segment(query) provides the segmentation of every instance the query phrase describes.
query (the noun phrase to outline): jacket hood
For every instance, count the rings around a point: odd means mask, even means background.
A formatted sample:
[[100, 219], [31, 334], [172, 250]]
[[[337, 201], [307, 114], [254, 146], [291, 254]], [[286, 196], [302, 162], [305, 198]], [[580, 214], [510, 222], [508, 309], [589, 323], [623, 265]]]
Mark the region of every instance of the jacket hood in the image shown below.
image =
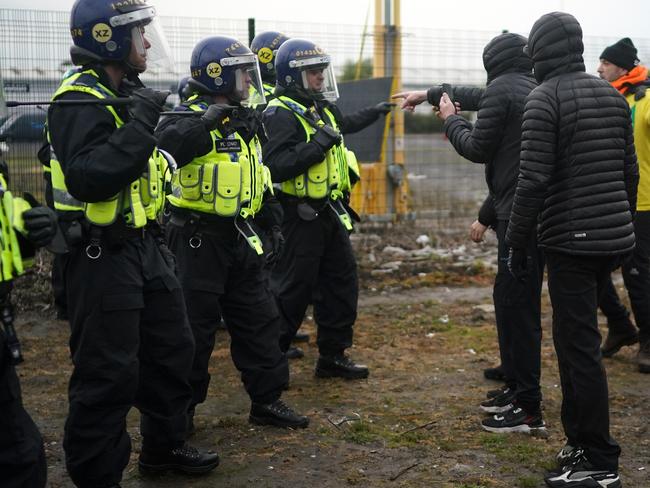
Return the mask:
[[528, 40], [527, 53], [532, 59], [534, 67], [534, 75], [538, 82], [565, 73], [585, 71], [583, 56], [584, 47], [582, 37], [582, 29], [577, 19], [568, 13], [558, 12], [554, 12], [544, 15], [536, 21], [531, 30]]
[[492, 39], [485, 47], [483, 53], [483, 63], [488, 75], [488, 84], [497, 77], [504, 74], [515, 72], [532, 74], [532, 61], [528, 55], [522, 51], [528, 40], [525, 37], [514, 33], [504, 33]]

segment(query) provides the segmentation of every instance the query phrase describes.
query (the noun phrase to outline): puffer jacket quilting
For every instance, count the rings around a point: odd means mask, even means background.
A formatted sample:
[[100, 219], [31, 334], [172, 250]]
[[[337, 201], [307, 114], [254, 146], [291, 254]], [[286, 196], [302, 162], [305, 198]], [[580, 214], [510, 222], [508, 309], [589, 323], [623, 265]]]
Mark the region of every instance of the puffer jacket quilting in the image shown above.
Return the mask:
[[581, 27], [572, 15], [556, 12], [541, 17], [532, 28], [527, 49], [533, 61], [535, 76], [541, 83], [527, 98], [523, 115], [520, 172], [506, 239], [512, 248], [524, 248], [531, 231], [538, 222], [538, 241], [541, 246], [554, 251], [578, 255], [614, 255], [629, 252], [634, 246], [632, 212], [635, 207], [638, 173], [629, 108], [626, 101], [608, 82], [585, 73]]

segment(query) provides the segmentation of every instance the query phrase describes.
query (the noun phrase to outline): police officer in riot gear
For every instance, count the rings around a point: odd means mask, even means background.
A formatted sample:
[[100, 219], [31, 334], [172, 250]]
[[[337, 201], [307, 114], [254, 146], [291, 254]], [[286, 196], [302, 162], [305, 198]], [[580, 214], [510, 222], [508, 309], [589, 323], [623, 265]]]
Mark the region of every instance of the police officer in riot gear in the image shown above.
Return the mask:
[[262, 273], [263, 251], [259, 234], [263, 229], [271, 233], [272, 253], [277, 256], [283, 241], [275, 211], [270, 211], [272, 187], [268, 170], [262, 163], [258, 132], [261, 128], [259, 112], [252, 107], [265, 102], [256, 57], [245, 45], [229, 37], [216, 36], [204, 39], [197, 44], [192, 53], [190, 86], [194, 93], [177, 110], [207, 110], [202, 117], [165, 117], [157, 130], [160, 147], [172, 153], [179, 168], [172, 179], [171, 218], [167, 227], [169, 245], [177, 257], [179, 277], [182, 283], [196, 346], [191, 381], [193, 389], [191, 416], [196, 405], [205, 401], [209, 382], [208, 363], [214, 346], [216, 326], [221, 311], [231, 338], [231, 354], [252, 403], [249, 420], [253, 423], [304, 429], [308, 424], [308, 418], [296, 413], [279, 398], [289, 379], [287, 359], [279, 347], [280, 317]]
[[42, 488], [46, 486], [47, 468], [42, 438], [35, 424], [22, 405], [21, 392], [17, 374], [14, 366], [22, 361], [20, 346], [13, 325], [13, 309], [10, 298], [13, 282], [31, 262], [34, 254], [34, 245], [43, 246], [49, 243], [56, 233], [56, 216], [53, 211], [45, 207], [36, 207], [31, 209], [25, 200], [13, 197], [7, 187], [6, 163], [0, 160], [0, 226], [2, 230], [2, 238], [0, 242], [0, 317], [5, 329], [0, 328], [0, 433], [0, 461], [1, 483], [4, 488]]
[[[262, 79], [264, 92], [267, 103], [275, 97], [274, 93], [276, 82], [275, 59], [278, 50], [281, 45], [289, 39], [286, 35], [276, 31], [266, 31], [256, 35], [253, 39], [250, 46], [253, 53], [257, 55]], [[286, 352], [288, 359], [298, 359], [304, 357], [304, 353], [301, 348], [292, 345]], [[309, 342], [309, 334], [303, 332], [297, 331], [293, 340], [295, 342]], [[256, 106], [257, 110], [262, 111], [266, 108], [266, 104]], [[265, 272], [270, 274], [270, 267], [266, 267]], [[265, 142], [265, 137], [262, 133], [261, 141]]]
[[358, 287], [356, 264], [348, 236], [352, 228], [347, 202], [352, 185], [358, 177], [358, 168], [353, 153], [346, 149], [341, 134], [360, 130], [390, 111], [391, 105], [386, 102], [344, 117], [333, 102], [339, 97], [330, 57], [310, 40], [290, 39], [281, 45], [276, 55], [275, 68], [277, 73], [276, 98], [269, 103], [263, 118], [268, 141], [264, 145], [265, 163], [269, 166], [274, 183], [280, 186], [278, 197], [284, 209], [283, 233], [285, 237], [285, 249], [272, 273], [271, 286], [287, 328], [281, 336], [281, 348], [286, 351], [304, 316], [308, 304], [313, 303], [315, 320], [318, 327], [317, 341], [320, 355], [315, 372], [318, 377], [364, 378], [368, 376], [368, 368], [353, 361], [343, 352], [352, 345], [353, 329], [357, 311]]
[[[168, 94], [145, 88], [137, 77], [165, 50], [165, 41], [157, 27], [154, 8], [142, 1], [76, 0], [71, 12], [72, 62], [81, 68], [65, 79], [52, 97], [57, 100], [87, 100], [89, 104], [81, 106], [52, 105], [48, 113], [48, 127], [52, 153], [51, 167], [54, 205], [66, 234], [68, 251], [65, 275], [71, 330], [70, 348], [74, 367], [69, 386], [69, 414], [65, 425], [64, 442], [67, 470], [76, 486], [97, 488], [118, 486], [130, 456], [131, 444], [124, 420], [133, 405], [141, 411], [142, 450], [139, 459], [140, 471], [153, 472], [172, 469], [193, 474], [210, 471], [219, 464], [217, 454], [201, 452], [186, 444], [187, 411], [191, 398], [190, 375], [194, 344], [186, 313], [182, 290], [173, 270], [173, 261], [156, 221], [164, 203], [164, 181], [170, 159], [157, 149], [153, 132]], [[119, 100], [131, 96], [131, 105], [96, 105], [94, 101], [108, 99]]]
[[251, 42], [250, 48], [253, 53], [257, 55], [258, 61], [260, 65], [260, 71], [263, 84], [263, 88], [267, 104], [274, 96], [274, 92], [276, 81], [275, 59], [278, 50], [281, 45], [289, 39], [286, 35], [276, 31], [266, 31], [256, 35]]

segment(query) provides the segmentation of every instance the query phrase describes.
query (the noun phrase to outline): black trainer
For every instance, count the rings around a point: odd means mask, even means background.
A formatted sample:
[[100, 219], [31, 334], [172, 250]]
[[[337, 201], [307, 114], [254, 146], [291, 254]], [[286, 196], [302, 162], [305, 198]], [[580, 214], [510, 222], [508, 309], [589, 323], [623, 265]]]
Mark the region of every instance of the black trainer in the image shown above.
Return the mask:
[[270, 425], [283, 428], [305, 428], [309, 425], [309, 421], [308, 417], [299, 414], [286, 404], [280, 399], [268, 404], [252, 403], [249, 418], [250, 423], [258, 425]]
[[551, 473], [544, 478], [547, 485], [552, 488], [567, 488], [571, 487], [578, 488], [621, 488], [622, 485], [617, 472], [604, 469], [598, 469], [591, 464], [582, 453], [571, 465], [567, 466], [563, 472], [559, 473]]
[[286, 352], [285, 354], [288, 360], [289, 359], [300, 359], [304, 357], [304, 351], [299, 347], [294, 346], [290, 346]]
[[509, 389], [508, 386], [503, 385], [503, 387], [487, 391], [486, 398], [489, 399], [494, 398], [504, 393]]
[[497, 381], [505, 381], [505, 374], [502, 365], [497, 366], [492, 368], [487, 368], [483, 370], [484, 378]]
[[310, 336], [308, 333], [297, 331], [293, 339], [293, 342], [298, 342], [296, 343], [303, 342], [309, 342]]
[[513, 407], [513, 403], [515, 399], [515, 393], [512, 389], [507, 388], [503, 393], [495, 397], [486, 400], [480, 403], [480, 408], [487, 413], [501, 413], [505, 412], [509, 410]]
[[142, 450], [139, 457], [139, 469], [143, 474], [159, 473], [171, 470], [191, 474], [201, 474], [206, 473], [216, 468], [219, 463], [219, 458], [218, 454], [211, 451], [203, 452], [192, 446], [187, 443], [181, 447], [174, 449], [161, 451], [155, 450]]
[[490, 432], [501, 433], [521, 432], [529, 434], [533, 433], [546, 432], [546, 427], [542, 418], [541, 413], [537, 414], [531, 415], [518, 406], [514, 407], [502, 414], [497, 414], [482, 421], [482, 428]]
[[358, 364], [344, 354], [332, 356], [325, 356], [321, 355], [318, 359], [315, 369], [315, 376], [321, 378], [327, 378], [338, 377], [348, 379], [363, 379], [369, 377], [369, 370], [366, 365]]
[[584, 454], [584, 450], [579, 447], [573, 446], [567, 443], [557, 454], [555, 459], [556, 459], [557, 466], [548, 472], [548, 476], [556, 476], [562, 473], [568, 469], [580, 459]]

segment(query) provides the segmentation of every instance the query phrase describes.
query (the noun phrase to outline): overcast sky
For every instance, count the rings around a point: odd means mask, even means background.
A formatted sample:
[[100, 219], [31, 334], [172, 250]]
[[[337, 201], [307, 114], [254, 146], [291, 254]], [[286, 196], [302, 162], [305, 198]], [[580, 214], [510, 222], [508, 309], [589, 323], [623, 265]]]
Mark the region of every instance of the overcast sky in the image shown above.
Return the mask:
[[[623, 2], [607, 0], [469, 0], [402, 0], [402, 23], [404, 30], [421, 27], [432, 28], [494, 30], [506, 29], [526, 35], [535, 20], [545, 13], [556, 10], [566, 11], [575, 15], [582, 25], [585, 36], [650, 37], [647, 27], [650, 16], [650, 0], [627, 0]], [[364, 25], [368, 9], [374, 5], [374, 0], [235, 0], [227, 8], [228, 0], [149, 0], [157, 7], [160, 14], [168, 16], [199, 16], [203, 15], [231, 19], [254, 17], [261, 20], [276, 20], [351, 24]], [[0, 0], [0, 7], [57, 10], [69, 10], [74, 0]], [[371, 10], [370, 23], [375, 19]]]

